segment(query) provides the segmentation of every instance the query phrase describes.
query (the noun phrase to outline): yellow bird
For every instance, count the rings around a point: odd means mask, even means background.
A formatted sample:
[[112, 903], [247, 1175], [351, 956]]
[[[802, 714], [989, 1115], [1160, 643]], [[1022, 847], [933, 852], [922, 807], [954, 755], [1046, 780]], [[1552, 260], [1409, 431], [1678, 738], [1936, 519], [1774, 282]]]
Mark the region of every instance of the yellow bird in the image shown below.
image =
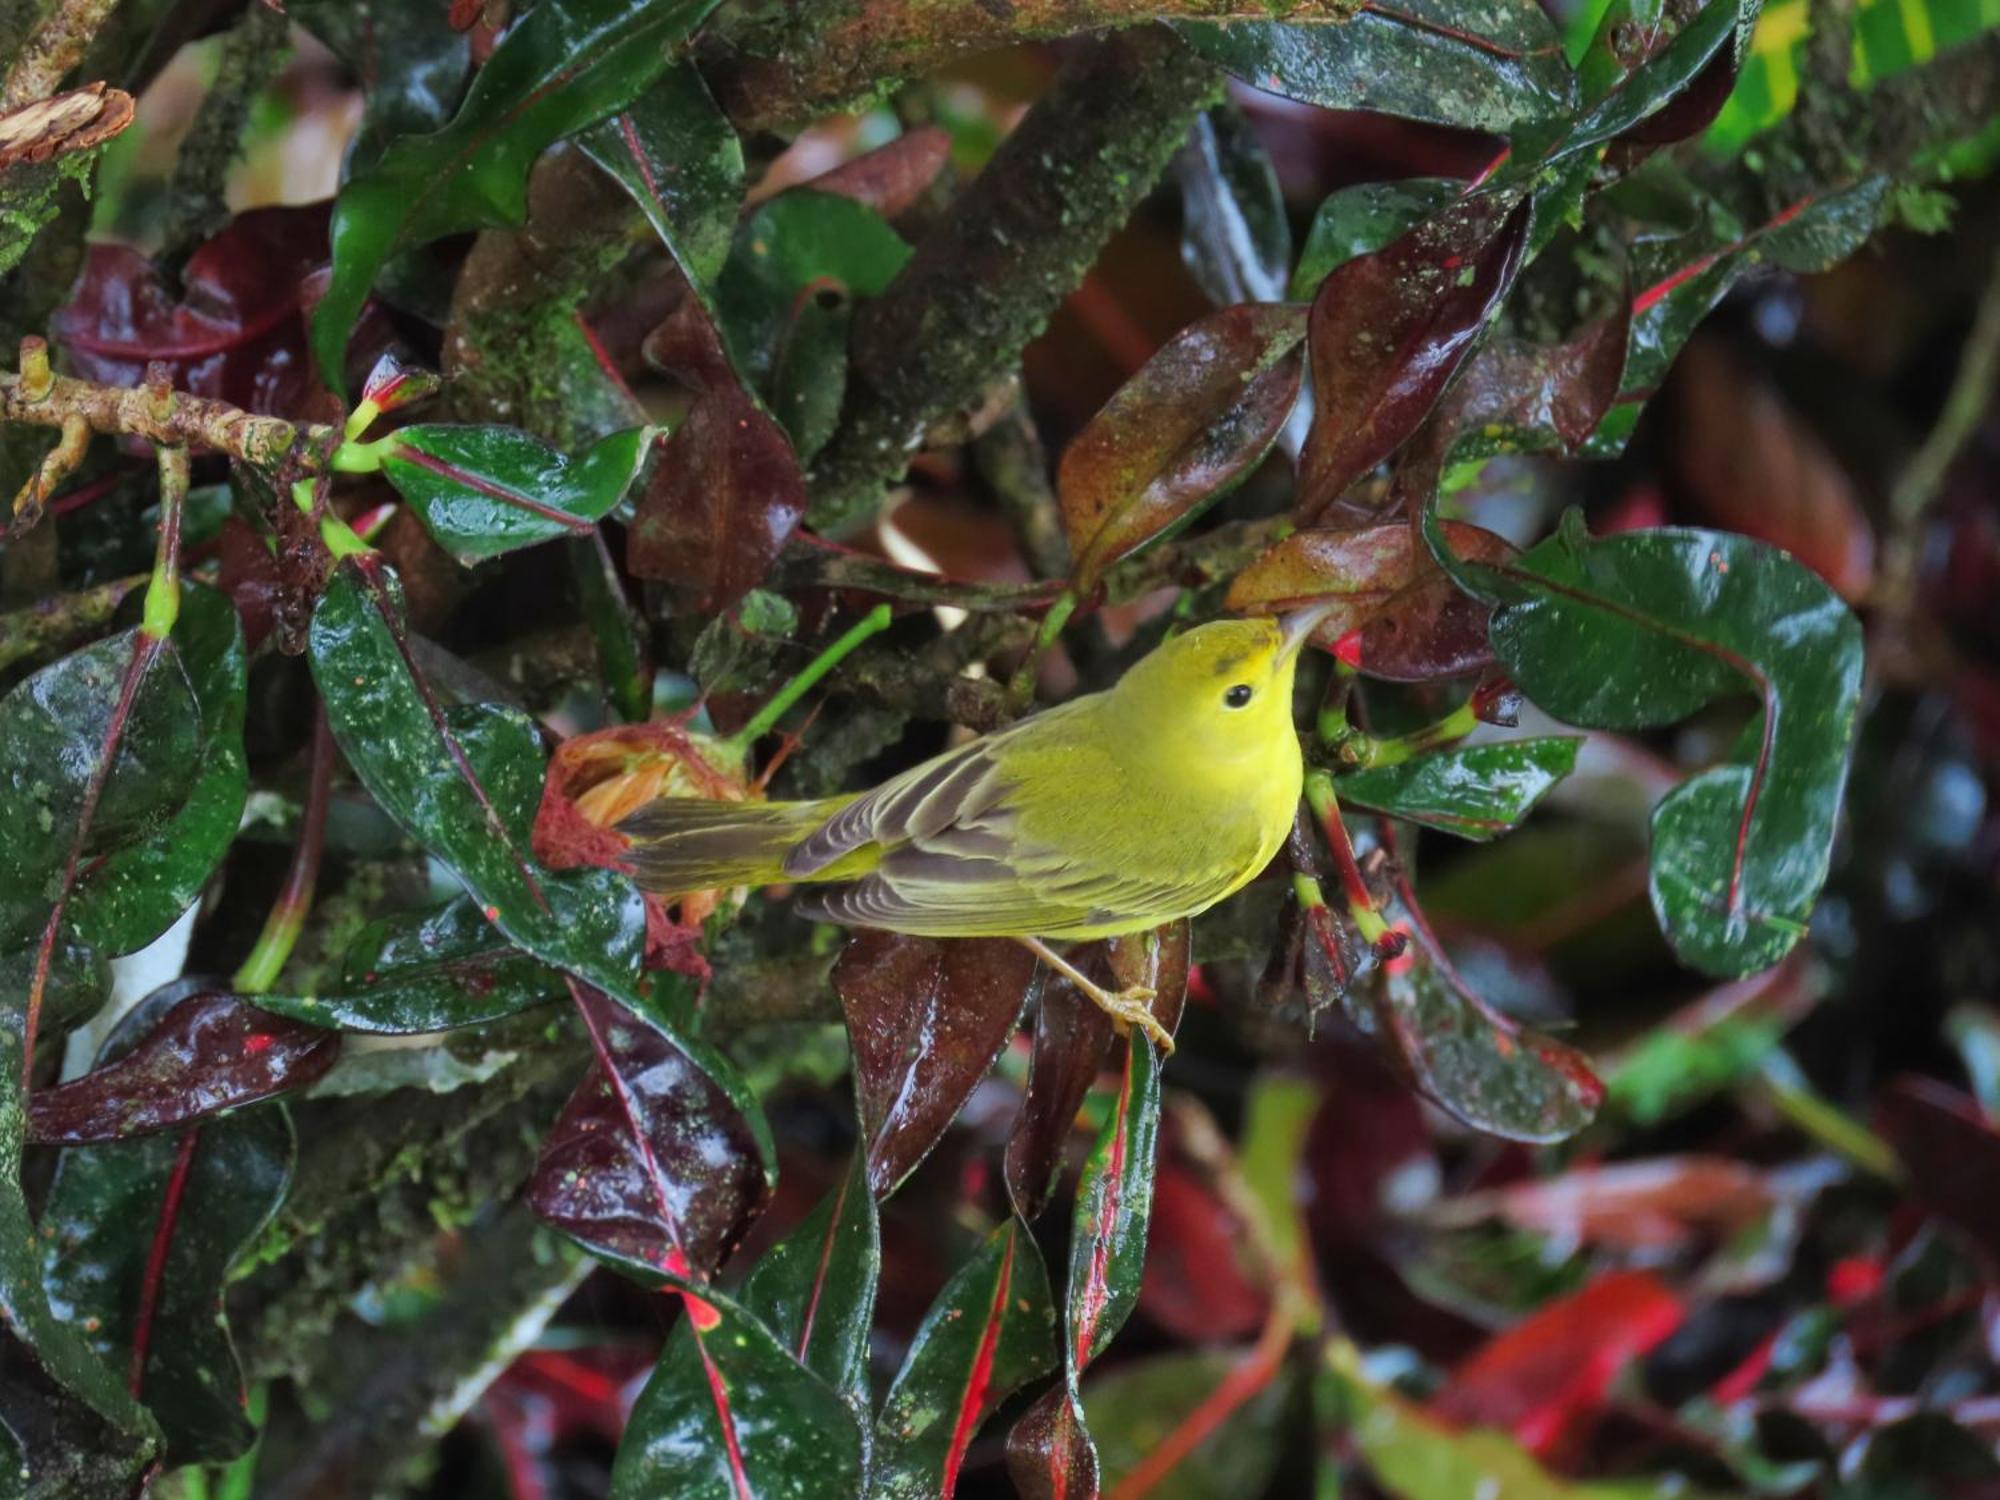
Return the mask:
[[1208, 909], [1253, 879], [1285, 843], [1301, 793], [1302, 760], [1291, 711], [1297, 652], [1327, 611], [1311, 608], [1283, 618], [1211, 622], [1170, 639], [1138, 662], [1110, 690], [1082, 696], [955, 748], [860, 794], [803, 802], [714, 802], [685, 798], [657, 798], [619, 823], [641, 884], [661, 894], [786, 882], [811, 883], [799, 910], [817, 920], [933, 937], [1003, 936], [1020, 940], [1121, 1023], [1138, 1025], [1169, 1051], [1172, 1041], [1149, 1008], [1153, 992], [1139, 985], [1113, 994], [1081, 974], [1047, 944], [1139, 932]]

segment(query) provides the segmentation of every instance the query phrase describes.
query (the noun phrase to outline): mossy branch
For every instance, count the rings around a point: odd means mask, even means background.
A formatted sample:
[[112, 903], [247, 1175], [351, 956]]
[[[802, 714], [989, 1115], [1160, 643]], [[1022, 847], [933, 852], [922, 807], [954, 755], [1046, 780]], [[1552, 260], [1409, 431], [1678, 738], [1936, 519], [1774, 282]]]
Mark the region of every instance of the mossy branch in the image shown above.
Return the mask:
[[1161, 28], [1122, 34], [1094, 44], [1065, 69], [880, 299], [857, 314], [849, 397], [841, 428], [813, 468], [811, 524], [837, 537], [864, 526], [934, 424], [976, 408], [993, 381], [1003, 378], [1160, 176], [1195, 118], [1220, 93], [1221, 75]]

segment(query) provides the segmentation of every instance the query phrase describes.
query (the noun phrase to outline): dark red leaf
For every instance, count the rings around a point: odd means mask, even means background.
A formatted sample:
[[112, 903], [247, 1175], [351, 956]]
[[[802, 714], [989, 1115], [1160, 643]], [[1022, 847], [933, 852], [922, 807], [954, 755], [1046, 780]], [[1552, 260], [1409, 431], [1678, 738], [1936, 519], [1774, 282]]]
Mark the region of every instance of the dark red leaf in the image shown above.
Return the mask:
[[1491, 1217], [1548, 1236], [1563, 1244], [1591, 1243], [1639, 1252], [1683, 1249], [1703, 1236], [1724, 1237], [1754, 1225], [1778, 1200], [1771, 1181], [1760, 1170], [1720, 1157], [1690, 1155], [1581, 1167], [1551, 1178], [1528, 1180], [1489, 1192], [1466, 1195], [1442, 1205], [1430, 1216], [1434, 1223], [1470, 1223]]
[[[1274, 544], [1236, 576], [1227, 595], [1227, 608], [1244, 613], [1279, 613], [1305, 605], [1338, 601], [1341, 606], [1317, 627], [1314, 640], [1369, 676], [1396, 681], [1421, 681], [1478, 670], [1492, 661], [1486, 628], [1491, 607], [1463, 592], [1437, 568], [1427, 549], [1406, 524], [1392, 523], [1352, 530], [1300, 530]], [[1501, 537], [1464, 522], [1442, 522], [1456, 550], [1464, 555], [1502, 562], [1518, 552]]]
[[1604, 1276], [1572, 1295], [1547, 1304], [1496, 1338], [1458, 1367], [1430, 1407], [1435, 1414], [1462, 1425], [1499, 1427], [1509, 1431], [1530, 1450], [1545, 1458], [1570, 1452], [1587, 1435], [1620, 1372], [1668, 1338], [1682, 1323], [1686, 1311], [1678, 1295], [1648, 1272], [1618, 1272]]
[[1779, 546], [1821, 575], [1843, 598], [1855, 603], [1868, 595], [1874, 579], [1875, 537], [1852, 475], [1776, 390], [1715, 339], [1697, 338], [1682, 352], [1672, 383], [1676, 439], [1671, 448], [1685, 482], [1703, 513], [1723, 527]]
[[[1036, 1013], [1028, 1085], [1005, 1149], [1005, 1171], [1008, 1191], [1017, 1213], [1030, 1222], [1043, 1212], [1061, 1166], [1064, 1147], [1076, 1122], [1076, 1115], [1103, 1062], [1114, 1035], [1111, 1017], [1064, 979], [1056, 977], [1045, 983]], [[1108, 977], [1101, 946], [1093, 946], [1087, 955], [1072, 955], [1072, 961], [1101, 982]]]
[[1304, 362], [1298, 348], [1306, 323], [1298, 308], [1282, 304], [1245, 304], [1212, 314], [1183, 329], [1122, 386], [1067, 448], [1058, 467], [1057, 486], [1080, 591], [1091, 590], [1104, 569], [1186, 520], [1249, 473], [1267, 452], [1296, 404]]
[[812, 190], [838, 195], [862, 203], [886, 219], [893, 220], [909, 208], [927, 190], [949, 160], [951, 141], [949, 132], [937, 126], [920, 126], [805, 183]]
[[738, 386], [715, 386], [702, 395], [661, 447], [628, 539], [627, 565], [636, 576], [666, 581], [694, 593], [701, 611], [714, 613], [731, 607], [761, 582], [804, 513], [807, 495], [797, 456], [782, 428]]
[[1615, 138], [1615, 145], [1654, 148], [1681, 142], [1706, 129], [1717, 117], [1736, 86], [1741, 54], [1738, 47], [1724, 43], [1695, 77], [1660, 109], [1636, 123]]
[[2000, 1256], [2000, 1197], [1994, 1186], [2000, 1179], [2000, 1136], [1973, 1098], [1933, 1079], [1905, 1075], [1892, 1081], [1877, 1107], [1876, 1122], [1907, 1169], [1916, 1192], [1932, 1209], [1971, 1236], [1988, 1254]]
[[264, 208], [246, 212], [192, 254], [183, 269], [183, 294], [177, 297], [148, 258], [127, 245], [93, 243], [74, 297], [51, 318], [51, 332], [80, 376], [111, 385], [136, 386], [148, 360], [167, 363], [176, 389], [226, 400], [255, 412], [294, 417], [315, 382], [309, 365], [303, 309], [307, 277], [328, 258], [328, 204]]
[[769, 1195], [764, 1146], [752, 1122], [705, 1069], [695, 1050], [587, 985], [572, 984], [598, 1058], [565, 1107], [543, 1148], [527, 1193], [536, 1216], [593, 1250], [649, 1278], [702, 1279], [714, 1272], [734, 1247]]
[[1586, 326], [1566, 342], [1549, 346], [1516, 339], [1496, 339], [1480, 348], [1438, 407], [1433, 453], [1437, 455], [1460, 443], [1478, 453], [1503, 445], [1510, 451], [1530, 451], [1559, 446], [1573, 452], [1592, 436], [1620, 393], [1630, 332], [1631, 298], [1623, 295], [1615, 312]]
[[1063, 1383], [1044, 1394], [1012, 1427], [1007, 1442], [1007, 1471], [1021, 1500], [1093, 1500], [1099, 1493], [1099, 1464], [1076, 1395]]
[[1316, 1244], [1327, 1247], [1365, 1244], [1377, 1236], [1391, 1211], [1407, 1212], [1410, 1206], [1405, 1183], [1435, 1179], [1439, 1169], [1420, 1101], [1366, 1047], [1347, 1041], [1324, 1048], [1329, 1077], [1308, 1135], [1304, 1157], [1313, 1187], [1307, 1206]]
[[31, 1097], [29, 1113], [30, 1138], [40, 1143], [71, 1144], [104, 1141], [164, 1130], [309, 1085], [330, 1069], [340, 1050], [340, 1034], [269, 1014], [225, 992], [209, 991], [188, 996], [172, 1007], [153, 1030], [118, 1061]]
[[257, 531], [234, 514], [225, 519], [218, 535], [219, 586], [235, 607], [241, 620], [246, 653], [253, 654], [277, 622], [284, 586], [276, 558]]
[[1142, 1275], [1139, 1308], [1150, 1321], [1180, 1338], [1209, 1345], [1250, 1336], [1264, 1324], [1268, 1310], [1270, 1289], [1254, 1281], [1238, 1258], [1247, 1242], [1247, 1229], [1220, 1196], [1176, 1153], [1162, 1151], [1154, 1183], [1149, 1247]]
[[1529, 231], [1530, 205], [1483, 196], [1461, 198], [1379, 251], [1346, 261], [1326, 277], [1313, 303], [1308, 333], [1316, 415], [1302, 455], [1295, 513], [1306, 523], [1317, 519], [1358, 478], [1394, 453], [1420, 426], [1469, 352], [1484, 324], [1511, 286], [1522, 261]]
[[833, 982], [844, 1009], [856, 1073], [870, 1186], [879, 1199], [891, 1192], [926, 1155], [1005, 1046], [1037, 975], [1039, 960], [1018, 942], [999, 938], [945, 940], [863, 930], [852, 937], [833, 968]]

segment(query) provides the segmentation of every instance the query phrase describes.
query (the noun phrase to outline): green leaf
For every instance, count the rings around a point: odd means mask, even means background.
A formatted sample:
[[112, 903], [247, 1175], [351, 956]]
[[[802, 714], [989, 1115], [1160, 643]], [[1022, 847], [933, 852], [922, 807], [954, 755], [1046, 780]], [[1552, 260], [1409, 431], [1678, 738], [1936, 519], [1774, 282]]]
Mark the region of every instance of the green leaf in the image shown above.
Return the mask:
[[1381, 250], [1460, 194], [1463, 184], [1444, 178], [1413, 178], [1400, 181], [1358, 184], [1339, 190], [1322, 201], [1309, 228], [1289, 287], [1294, 301], [1310, 301], [1327, 274], [1349, 260]]
[[724, 1296], [683, 1294], [684, 1313], [630, 1417], [613, 1470], [612, 1500], [708, 1500], [742, 1500], [746, 1496], [861, 1495], [863, 1486], [863, 1433], [853, 1409], [831, 1385], [803, 1365], [754, 1314]]
[[132, 953], [158, 937], [198, 898], [236, 838], [248, 787], [243, 731], [247, 669], [239, 616], [227, 597], [193, 581], [183, 581], [180, 611], [171, 639], [186, 671], [200, 720], [200, 748], [196, 751], [197, 779], [179, 808], [140, 839], [97, 861], [79, 877], [66, 918], [81, 941], [114, 954]]
[[[334, 993], [299, 997], [265, 994], [244, 996], [261, 1008], [319, 1026], [377, 1034], [417, 1034], [490, 1022], [566, 995], [561, 975], [514, 946], [483, 917], [476, 903], [462, 896], [431, 912], [394, 914], [369, 924], [353, 940], [343, 958], [338, 988]], [[643, 941], [643, 910], [624, 910], [639, 929], [620, 938], [620, 946]], [[607, 900], [615, 898], [616, 876], [601, 870]]]
[[1507, 134], [1529, 125], [1568, 119], [1576, 89], [1553, 25], [1536, 0], [1495, 0], [1471, 16], [1459, 0], [1404, 0], [1393, 9], [1366, 5], [1342, 21], [1319, 24], [1178, 22], [1175, 28], [1195, 51], [1251, 85], [1323, 108], [1366, 110], [1442, 125]]
[[41, 1224], [43, 1269], [56, 1314], [81, 1331], [94, 1351], [115, 1369], [130, 1369], [143, 1285], [158, 1235], [168, 1236], [149, 1328], [141, 1395], [165, 1432], [170, 1462], [226, 1463], [250, 1448], [256, 1432], [243, 1414], [243, 1382], [221, 1305], [228, 1276], [284, 1200], [295, 1152], [292, 1128], [283, 1109], [258, 1107], [178, 1133], [63, 1150]]
[[[32, 675], [0, 700], [0, 946], [12, 946], [46, 926], [78, 835], [89, 786], [103, 759], [103, 748], [120, 706], [121, 692], [141, 636], [134, 629], [92, 644]], [[154, 652], [138, 682], [81, 852], [86, 856], [108, 855], [144, 837], [183, 806], [200, 774], [201, 714], [179, 652], [169, 642]]]
[[1225, 102], [1198, 118], [1175, 164], [1183, 202], [1182, 258], [1202, 291], [1218, 306], [1284, 300], [1286, 269], [1291, 259], [1291, 232], [1276, 171], [1257, 136], [1239, 109]]
[[1496, 654], [1525, 694], [1554, 715], [1585, 727], [1628, 730], [1671, 724], [1718, 698], [1749, 695], [1759, 710], [1723, 763], [1690, 778], [1661, 801], [1652, 821], [1651, 888], [1655, 912], [1676, 954], [1693, 968], [1722, 977], [1735, 977], [1773, 964], [1798, 942], [1825, 878], [1848, 767], [1861, 682], [1862, 638], [1857, 620], [1824, 581], [1782, 552], [1739, 535], [1690, 529], [1647, 530], [1594, 540], [1573, 511], [1555, 535], [1511, 564], [1460, 563], [1436, 537], [1434, 518], [1426, 517], [1426, 533], [1448, 570], [1498, 603], [1490, 628]]
[[520, 429], [500, 426], [415, 425], [396, 430], [381, 453], [384, 474], [419, 515], [437, 542], [466, 565], [567, 534], [585, 534], [625, 496], [644, 460], [651, 431], [643, 426], [613, 433], [573, 460]]
[[[83, 1331], [60, 1318], [50, 1305], [40, 1244], [20, 1180], [25, 1121], [19, 1016], [10, 1013], [0, 1025], [0, 1319], [61, 1393], [54, 1401], [17, 1378], [0, 1385], [0, 1425], [9, 1429], [22, 1449], [27, 1482], [14, 1492], [53, 1496], [127, 1492], [159, 1448], [160, 1428], [127, 1391], [123, 1370], [115, 1371], [98, 1357]], [[64, 1432], [73, 1425], [88, 1436], [88, 1443]]]
[[[1156, 1355], [1122, 1364], [1091, 1382], [1083, 1403], [1100, 1452], [1104, 1492], [1108, 1493], [1192, 1415], [1251, 1355], [1242, 1350], [1214, 1349]], [[1219, 1496], [1255, 1496], [1265, 1493], [1284, 1447], [1279, 1432], [1293, 1385], [1282, 1373], [1237, 1407], [1160, 1482], [1145, 1492], [1153, 1500], [1212, 1500]]]
[[1342, 801], [1481, 842], [1513, 829], [1574, 765], [1582, 740], [1575, 737], [1541, 737], [1443, 749], [1391, 765], [1374, 767], [1340, 776], [1335, 785]]
[[680, 60], [616, 116], [588, 129], [578, 139], [584, 151], [628, 191], [689, 280], [699, 286], [712, 283], [727, 258], [743, 193], [744, 159], [739, 139], [693, 64]]
[[744, 1283], [741, 1298], [811, 1371], [864, 1412], [867, 1404], [868, 1345], [881, 1262], [879, 1222], [874, 1198], [867, 1184], [865, 1154], [858, 1153], [847, 1175], [796, 1229], [761, 1258]]
[[527, 173], [543, 148], [623, 107], [667, 67], [675, 49], [714, 8], [715, 0], [543, 0], [515, 23], [482, 67], [452, 123], [429, 135], [399, 137], [372, 166], [348, 181], [336, 200], [332, 227], [333, 275], [312, 319], [312, 345], [324, 380], [340, 391], [346, 343], [377, 272], [391, 254], [459, 231], [518, 223], [525, 213]]
[[459, 876], [491, 922], [524, 950], [636, 1005], [643, 916], [636, 914], [641, 899], [627, 881], [595, 871], [548, 872], [535, 865], [525, 850], [545, 764], [532, 724], [519, 712], [484, 704], [450, 717], [412, 671], [389, 591], [393, 576], [348, 562], [334, 575], [315, 613], [308, 642], [313, 670], [344, 756], [385, 811]]
[[435, 131], [447, 123], [458, 106], [471, 65], [469, 36], [450, 25], [448, 7], [409, 4], [404, 0], [294, 0], [284, 13], [322, 41], [361, 83], [364, 99], [361, 123], [348, 170], [376, 160], [384, 146], [397, 138]]
[[847, 385], [848, 343], [854, 305], [842, 290], [826, 284], [797, 299], [792, 316], [781, 333], [772, 376], [771, 410], [788, 434], [801, 463], [809, 463], [830, 438], [836, 428]]
[[734, 247], [716, 283], [716, 299], [732, 362], [760, 390], [770, 389], [782, 334], [789, 325], [801, 296], [829, 284], [855, 298], [875, 297], [885, 290], [910, 256], [910, 248], [877, 212], [852, 199], [809, 189], [793, 189], [763, 203], [737, 230]]
[[992, 1232], [935, 1299], [888, 1394], [875, 1428], [875, 1483], [869, 1494], [881, 1500], [913, 1500], [953, 1494], [967, 1448], [985, 1420], [1014, 1390], [1049, 1371], [1055, 1363], [1055, 1322], [1046, 1273], [1033, 1237], [1018, 1219], [1010, 1218]]

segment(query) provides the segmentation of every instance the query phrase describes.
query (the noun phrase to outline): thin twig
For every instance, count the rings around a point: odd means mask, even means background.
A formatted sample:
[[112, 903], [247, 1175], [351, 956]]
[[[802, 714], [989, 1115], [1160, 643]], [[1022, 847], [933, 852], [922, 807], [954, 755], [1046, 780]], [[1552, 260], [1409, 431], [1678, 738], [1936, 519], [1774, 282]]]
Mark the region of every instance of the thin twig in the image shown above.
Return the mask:
[[0, 109], [10, 109], [49, 98], [82, 57], [101, 25], [116, 5], [118, 0], [61, 0], [25, 44], [0, 85]]

